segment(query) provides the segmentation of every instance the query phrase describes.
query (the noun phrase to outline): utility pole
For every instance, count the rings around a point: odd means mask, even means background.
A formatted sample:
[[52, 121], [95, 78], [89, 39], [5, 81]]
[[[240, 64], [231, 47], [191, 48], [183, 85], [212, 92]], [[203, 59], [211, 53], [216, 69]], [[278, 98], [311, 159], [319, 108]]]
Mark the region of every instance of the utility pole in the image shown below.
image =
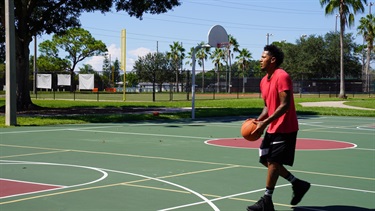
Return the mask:
[[267, 45], [269, 45], [269, 37], [272, 36], [273, 36], [273, 34], [267, 33], [266, 35], [267, 41]]

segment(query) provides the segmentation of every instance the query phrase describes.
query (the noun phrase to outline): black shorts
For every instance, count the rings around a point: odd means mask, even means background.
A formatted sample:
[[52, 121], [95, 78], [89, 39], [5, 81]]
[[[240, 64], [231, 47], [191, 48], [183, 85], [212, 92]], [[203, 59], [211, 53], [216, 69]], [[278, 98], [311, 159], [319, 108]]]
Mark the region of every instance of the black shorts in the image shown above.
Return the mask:
[[271, 134], [266, 132], [266, 133], [260, 147], [259, 152], [260, 159], [259, 160], [260, 163], [265, 163], [268, 161], [276, 162], [280, 164], [292, 166], [294, 162], [295, 151], [297, 135], [297, 132], [289, 133], [277, 133]]

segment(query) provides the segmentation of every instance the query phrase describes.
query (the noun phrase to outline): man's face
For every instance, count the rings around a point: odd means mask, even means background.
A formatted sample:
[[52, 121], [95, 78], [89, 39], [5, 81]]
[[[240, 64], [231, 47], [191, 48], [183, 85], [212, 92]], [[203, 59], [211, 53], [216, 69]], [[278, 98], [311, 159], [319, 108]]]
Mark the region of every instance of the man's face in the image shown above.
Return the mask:
[[275, 63], [273, 62], [275, 62], [275, 58], [270, 56], [268, 53], [268, 51], [263, 51], [262, 56], [261, 54], [260, 65], [262, 71], [266, 71], [272, 67]]

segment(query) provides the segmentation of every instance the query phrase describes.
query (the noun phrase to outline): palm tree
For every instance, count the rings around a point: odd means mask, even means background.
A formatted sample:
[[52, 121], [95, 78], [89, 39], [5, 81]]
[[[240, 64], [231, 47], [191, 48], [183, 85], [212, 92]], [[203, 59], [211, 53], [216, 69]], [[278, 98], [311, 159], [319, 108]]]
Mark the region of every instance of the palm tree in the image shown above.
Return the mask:
[[229, 64], [229, 80], [228, 85], [229, 85], [228, 89], [228, 93], [230, 93], [231, 77], [231, 59], [233, 55], [234, 52], [239, 52], [239, 45], [237, 41], [233, 36], [229, 34], [228, 37], [229, 41], [229, 45], [227, 47], [227, 53]]
[[[202, 67], [202, 88], [201, 92], [204, 93], [204, 89], [205, 85], [204, 86], [205, 67], [204, 69], [205, 60], [207, 60], [210, 50], [209, 48], [200, 48], [196, 54], [196, 58], [198, 59], [198, 65]], [[206, 43], [202, 41], [199, 45], [202, 46]]]
[[251, 54], [248, 49], [245, 48], [239, 51], [239, 55], [235, 58], [238, 59], [238, 63], [240, 66], [242, 70], [243, 79], [242, 92], [245, 93], [245, 70], [248, 66], [252, 58]]
[[217, 76], [217, 92], [220, 92], [220, 76], [219, 72], [221, 64], [221, 61], [225, 59], [225, 53], [223, 49], [219, 48], [215, 48], [214, 52], [210, 55], [210, 59], [212, 59], [214, 64], [215, 64], [216, 68]]
[[358, 34], [364, 35], [363, 36], [367, 43], [367, 51], [366, 58], [365, 75], [366, 77], [365, 82], [365, 87], [364, 85], [365, 90], [363, 90], [369, 92], [369, 82], [368, 77], [370, 62], [370, 56], [373, 49], [373, 44], [375, 37], [375, 17], [371, 14], [370, 14], [365, 17], [360, 18], [360, 24], [357, 29], [358, 29]]
[[336, 10], [340, 11], [339, 12], [340, 24], [340, 89], [339, 98], [346, 98], [345, 89], [344, 65], [344, 33], [346, 24], [349, 28], [354, 25], [354, 15], [358, 12], [364, 12], [364, 6], [367, 2], [367, 0], [319, 0], [322, 7], [326, 4], [325, 11], [325, 15], [332, 15], [336, 14]]
[[172, 64], [175, 70], [176, 74], [176, 89], [178, 93], [179, 91], [179, 69], [182, 68], [182, 62], [185, 57], [185, 53], [184, 55], [185, 50], [182, 45], [178, 42], [173, 42], [173, 45], [169, 45], [170, 47], [170, 52], [167, 52], [167, 58], [172, 60]]

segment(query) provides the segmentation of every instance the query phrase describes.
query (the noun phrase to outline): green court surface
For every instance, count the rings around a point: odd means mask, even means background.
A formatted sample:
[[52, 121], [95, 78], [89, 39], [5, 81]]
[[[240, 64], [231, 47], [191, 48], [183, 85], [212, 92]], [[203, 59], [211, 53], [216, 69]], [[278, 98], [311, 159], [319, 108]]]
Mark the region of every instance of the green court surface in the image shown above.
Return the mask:
[[[257, 146], [261, 141], [247, 142], [240, 137], [241, 122], [247, 118], [237, 117], [173, 121], [165, 122], [160, 121], [114, 124], [65, 125], [44, 127], [24, 127], [0, 128], [0, 211], [25, 210], [127, 210], [131, 211], [156, 210], [174, 210], [195, 211], [218, 210], [226, 211], [241, 210], [254, 203], [263, 195], [265, 188], [266, 169], [258, 163], [258, 151]], [[291, 185], [280, 177], [273, 198], [276, 210], [340, 210], [366, 211], [375, 209], [375, 118], [357, 117], [301, 116], [299, 120], [300, 128], [294, 166], [288, 168], [296, 177], [312, 182], [312, 187], [300, 204], [294, 207], [289, 204], [292, 193]]]

